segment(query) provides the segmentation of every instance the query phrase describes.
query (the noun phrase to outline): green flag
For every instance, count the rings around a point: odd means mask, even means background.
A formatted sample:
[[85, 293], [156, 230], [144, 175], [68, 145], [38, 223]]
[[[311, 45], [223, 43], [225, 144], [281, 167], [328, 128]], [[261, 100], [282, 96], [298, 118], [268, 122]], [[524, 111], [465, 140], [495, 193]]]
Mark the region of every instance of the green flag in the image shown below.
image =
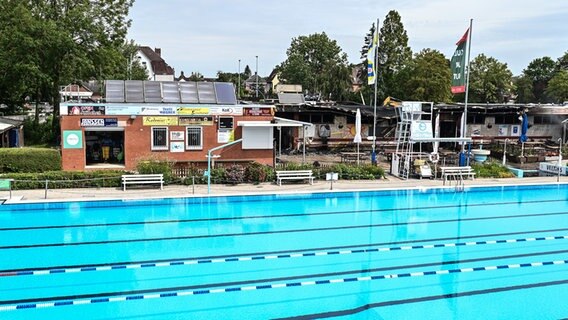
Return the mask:
[[462, 37], [456, 44], [457, 48], [452, 57], [451, 62], [452, 77], [451, 92], [454, 94], [460, 93], [464, 93], [466, 88], [465, 65], [466, 67], [466, 51], [469, 28]]

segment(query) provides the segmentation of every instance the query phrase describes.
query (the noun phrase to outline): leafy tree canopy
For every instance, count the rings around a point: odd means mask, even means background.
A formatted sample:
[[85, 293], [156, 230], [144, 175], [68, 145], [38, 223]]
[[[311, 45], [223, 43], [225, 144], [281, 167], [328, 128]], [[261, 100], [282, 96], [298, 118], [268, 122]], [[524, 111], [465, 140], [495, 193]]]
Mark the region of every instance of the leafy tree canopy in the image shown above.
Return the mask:
[[443, 54], [437, 50], [427, 49], [423, 49], [421, 52], [417, 53], [415, 57], [405, 70], [401, 74], [398, 78], [401, 79], [406, 78], [403, 86], [406, 94], [400, 98], [411, 100], [422, 101], [446, 102], [451, 101], [451, 94], [450, 90], [451, 82], [451, 71], [449, 66], [449, 62]]
[[512, 87], [512, 73], [508, 68], [507, 64], [499, 62], [497, 59], [480, 54], [470, 63], [470, 83], [469, 85], [470, 101], [474, 102], [503, 103], [507, 101], [510, 96]]
[[293, 39], [291, 44], [287, 51], [287, 59], [281, 64], [281, 79], [287, 83], [292, 84], [301, 84], [304, 89], [312, 93], [318, 93], [322, 96], [326, 97], [330, 96], [333, 99], [339, 100], [348, 88], [350, 72], [347, 62], [347, 56], [337, 44], [335, 40], [331, 40], [325, 33], [317, 33], [307, 36], [300, 36]]
[[568, 100], [568, 70], [560, 70], [555, 74], [549, 82], [547, 87], [545, 93], [555, 101], [553, 102], [562, 103]]
[[387, 14], [380, 30], [379, 39], [377, 72], [377, 76], [380, 86], [381, 95], [383, 98], [388, 95], [399, 96], [405, 93], [400, 92], [400, 86], [398, 86], [396, 79], [398, 72], [405, 68], [412, 58], [412, 52], [408, 44], [408, 36], [401, 20], [401, 17], [397, 11], [392, 10]]

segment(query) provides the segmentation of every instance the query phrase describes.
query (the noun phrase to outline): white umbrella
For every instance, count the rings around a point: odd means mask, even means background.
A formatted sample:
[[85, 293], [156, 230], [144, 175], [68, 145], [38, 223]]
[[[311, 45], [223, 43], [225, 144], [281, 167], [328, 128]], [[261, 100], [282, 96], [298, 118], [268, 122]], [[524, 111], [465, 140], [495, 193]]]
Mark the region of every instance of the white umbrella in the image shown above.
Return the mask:
[[357, 145], [357, 163], [359, 166], [359, 144], [360, 144], [362, 140], [361, 135], [361, 116], [360, 109], [358, 108], [356, 113], [355, 124], [355, 134], [353, 142], [358, 144]]

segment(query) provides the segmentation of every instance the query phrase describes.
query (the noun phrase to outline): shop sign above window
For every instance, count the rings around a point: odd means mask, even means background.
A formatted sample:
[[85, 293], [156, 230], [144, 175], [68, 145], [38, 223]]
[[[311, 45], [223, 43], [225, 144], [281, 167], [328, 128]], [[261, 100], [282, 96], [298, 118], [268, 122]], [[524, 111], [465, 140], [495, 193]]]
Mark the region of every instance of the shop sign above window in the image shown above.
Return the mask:
[[115, 127], [119, 124], [117, 118], [81, 118], [81, 124], [80, 122], [81, 127]]
[[179, 125], [213, 125], [213, 117], [209, 116], [196, 116], [192, 117], [179, 117]]

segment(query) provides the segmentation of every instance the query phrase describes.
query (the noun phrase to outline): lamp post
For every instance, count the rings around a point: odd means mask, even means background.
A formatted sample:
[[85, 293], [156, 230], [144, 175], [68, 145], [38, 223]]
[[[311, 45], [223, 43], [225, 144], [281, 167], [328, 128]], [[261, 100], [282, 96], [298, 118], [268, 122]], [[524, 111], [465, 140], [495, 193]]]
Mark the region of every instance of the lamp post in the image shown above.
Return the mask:
[[241, 59], [239, 59], [238, 62], [238, 78], [237, 93], [237, 97], [240, 101], [240, 74], [241, 76], [240, 69]]
[[256, 84], [255, 95], [257, 99], [258, 97], [258, 76], [259, 78], [258, 73], [258, 55], [254, 57], [256, 57], [256, 69], [255, 73], [256, 77]]

